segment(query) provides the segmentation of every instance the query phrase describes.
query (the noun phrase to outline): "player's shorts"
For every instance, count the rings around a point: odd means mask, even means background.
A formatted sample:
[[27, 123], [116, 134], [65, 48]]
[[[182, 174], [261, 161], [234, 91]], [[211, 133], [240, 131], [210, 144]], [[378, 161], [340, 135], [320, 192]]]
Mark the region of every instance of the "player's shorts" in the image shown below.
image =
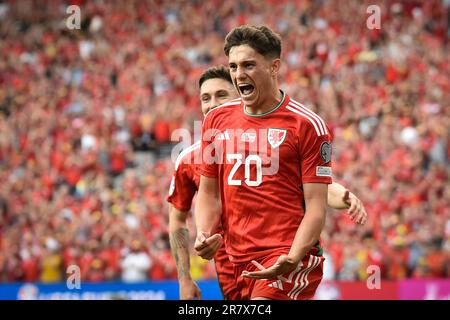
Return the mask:
[[[313, 298], [318, 286], [322, 280], [323, 274], [323, 263], [325, 259], [321, 256], [307, 254], [295, 270], [284, 274], [280, 277], [273, 279], [258, 279], [244, 278], [241, 275], [244, 270], [251, 271], [258, 271], [259, 269], [251, 263], [239, 265], [235, 265], [234, 271], [237, 288], [241, 295], [241, 299], [248, 300], [258, 297], [266, 298], [274, 300], [305, 300]], [[256, 261], [266, 268], [268, 268], [274, 264], [279, 257], [279, 254], [267, 256]]]
[[220, 287], [223, 295], [226, 300], [239, 300], [241, 299], [239, 291], [237, 290], [234, 273], [234, 266], [230, 261], [228, 256], [223, 245], [217, 252], [214, 258], [216, 270]]

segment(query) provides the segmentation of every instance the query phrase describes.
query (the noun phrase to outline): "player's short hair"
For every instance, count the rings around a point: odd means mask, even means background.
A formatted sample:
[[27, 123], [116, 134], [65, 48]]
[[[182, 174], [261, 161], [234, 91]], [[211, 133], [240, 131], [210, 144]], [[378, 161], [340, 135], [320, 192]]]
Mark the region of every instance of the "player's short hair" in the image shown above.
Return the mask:
[[229, 71], [225, 66], [221, 65], [217, 66], [211, 67], [204, 71], [199, 79], [199, 89], [206, 80], [220, 78], [218, 79], [223, 79], [227, 81], [232, 84], [233, 83]]
[[224, 53], [228, 56], [232, 47], [242, 45], [248, 45], [266, 58], [280, 58], [281, 54], [281, 36], [265, 26], [253, 26], [243, 25], [235, 28], [229, 32], [225, 39], [224, 48]]

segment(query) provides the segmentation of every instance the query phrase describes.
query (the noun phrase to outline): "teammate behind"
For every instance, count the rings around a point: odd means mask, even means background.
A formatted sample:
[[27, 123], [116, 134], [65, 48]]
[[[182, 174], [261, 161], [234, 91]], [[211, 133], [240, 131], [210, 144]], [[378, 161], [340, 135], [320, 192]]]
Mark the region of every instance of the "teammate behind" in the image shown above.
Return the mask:
[[[189, 236], [186, 221], [192, 204], [192, 200], [198, 189], [200, 177], [197, 172], [196, 153], [200, 152], [200, 140], [181, 152], [176, 162], [168, 199], [171, 204], [169, 214], [169, 234], [172, 253], [176, 261], [180, 290], [180, 299], [201, 299], [201, 291], [190, 275]], [[199, 80], [201, 108], [204, 115], [214, 107], [239, 97], [233, 86], [229, 72], [223, 65], [205, 70]], [[235, 287], [233, 267], [222, 245], [214, 257], [218, 281], [225, 299], [230, 300], [236, 300], [241, 297]]]

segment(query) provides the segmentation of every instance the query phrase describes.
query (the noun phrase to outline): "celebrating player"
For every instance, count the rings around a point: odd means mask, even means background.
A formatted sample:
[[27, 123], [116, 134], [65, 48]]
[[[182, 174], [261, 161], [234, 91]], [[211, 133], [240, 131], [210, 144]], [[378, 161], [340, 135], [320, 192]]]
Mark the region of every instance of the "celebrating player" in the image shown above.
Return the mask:
[[[175, 164], [175, 172], [172, 179], [170, 194], [167, 200], [172, 204], [169, 214], [169, 224], [172, 253], [176, 260], [178, 271], [180, 290], [180, 299], [188, 299], [201, 298], [200, 290], [190, 275], [189, 245], [188, 232], [186, 222], [193, 198], [198, 189], [200, 177], [197, 171], [196, 156], [200, 149], [200, 143], [195, 143], [180, 154]], [[199, 80], [201, 107], [204, 115], [211, 109], [238, 97], [238, 93], [234, 88], [229, 72], [223, 65], [205, 70]], [[340, 184], [333, 182], [328, 188], [328, 206], [338, 209], [348, 208], [349, 215], [355, 222], [364, 224], [366, 219], [366, 213], [360, 200]], [[235, 287], [233, 267], [229, 260], [224, 248], [221, 247], [214, 257], [219, 284], [226, 299], [239, 299], [239, 294]]]
[[[277, 76], [280, 69], [281, 39], [267, 27], [242, 26], [231, 31], [226, 37], [224, 50], [229, 59], [229, 65], [233, 83], [241, 98], [230, 102], [212, 110], [206, 115], [202, 129], [202, 150], [203, 162], [199, 170], [201, 174], [196, 210], [197, 235], [195, 248], [199, 255], [210, 259], [222, 242], [221, 236], [214, 232], [219, 223], [223, 225], [226, 250], [234, 267], [235, 281], [243, 299], [308, 299], [312, 297], [322, 277], [323, 259], [319, 239], [325, 220], [327, 197], [327, 186], [332, 182], [331, 161], [331, 136], [325, 122], [317, 115], [279, 89]], [[267, 280], [275, 277], [277, 281]]]

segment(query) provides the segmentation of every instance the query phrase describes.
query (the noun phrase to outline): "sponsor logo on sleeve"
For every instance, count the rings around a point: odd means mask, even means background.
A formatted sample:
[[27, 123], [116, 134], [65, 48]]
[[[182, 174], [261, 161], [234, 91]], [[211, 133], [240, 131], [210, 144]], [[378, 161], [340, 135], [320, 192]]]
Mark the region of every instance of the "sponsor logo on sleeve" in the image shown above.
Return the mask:
[[320, 153], [321, 157], [325, 164], [329, 163], [331, 161], [332, 151], [332, 146], [330, 142], [323, 142], [321, 145], [320, 149]]
[[332, 169], [331, 167], [321, 166], [317, 166], [316, 169], [316, 176], [323, 177], [332, 177]]

